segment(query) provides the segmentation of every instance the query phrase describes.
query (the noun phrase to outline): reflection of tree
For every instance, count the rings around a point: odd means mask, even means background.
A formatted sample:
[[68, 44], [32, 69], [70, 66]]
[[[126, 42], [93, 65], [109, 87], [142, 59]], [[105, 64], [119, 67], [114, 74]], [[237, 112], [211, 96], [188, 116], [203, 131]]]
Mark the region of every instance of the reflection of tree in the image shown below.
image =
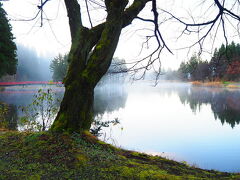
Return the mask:
[[193, 112], [196, 112], [198, 108], [199, 112], [200, 110], [202, 105], [205, 104], [209, 104], [209, 100], [210, 102], [212, 97], [211, 93], [200, 88], [189, 88], [187, 92], [186, 89], [181, 89], [181, 91], [178, 91], [179, 97], [180, 97], [180, 101], [184, 104], [189, 104], [189, 105]]
[[229, 124], [233, 127], [238, 124], [240, 123], [240, 91], [235, 91], [221, 90], [216, 91], [216, 89], [206, 88], [192, 87], [189, 93], [185, 90], [182, 91], [178, 91], [180, 99], [183, 104], [189, 104], [189, 105], [193, 112], [195, 112], [198, 108], [200, 109], [203, 104], [210, 104], [212, 110], [214, 114], [215, 119], [219, 119], [223, 125], [225, 122]]
[[[124, 85], [119, 84], [115, 83], [116, 84], [106, 85], [108, 84], [103, 84], [95, 89], [95, 97], [94, 108], [95, 116], [101, 116], [106, 112], [112, 112], [121, 108], [124, 108], [127, 97], [127, 93], [125, 90]], [[24, 93], [27, 92], [23, 89], [22, 88], [22, 93], [19, 91], [8, 93], [3, 93], [5, 92], [0, 93], [0, 100], [6, 104], [8, 108], [8, 111], [5, 117], [8, 121], [8, 126], [7, 127], [11, 129], [16, 129], [17, 127], [18, 117], [24, 116], [23, 115], [22, 111], [17, 107], [23, 106], [27, 106], [27, 105], [32, 103], [33, 97], [33, 95], [37, 93], [37, 91], [33, 91], [32, 93]], [[63, 91], [57, 91], [55, 96], [54, 98], [55, 102], [58, 106], [60, 105], [60, 101], [63, 97]], [[0, 118], [1, 120], [1, 115]]]
[[[19, 125], [20, 124], [18, 124], [21, 117], [25, 116], [24, 112], [23, 111], [23, 107], [27, 108], [27, 106], [33, 103], [34, 95], [39, 95], [38, 90], [37, 92], [38, 88], [37, 86], [35, 90], [36, 91], [32, 90], [29, 93], [25, 88], [19, 87], [21, 88], [17, 87], [16, 89], [12, 89], [8, 91], [4, 92], [4, 91], [0, 93], [0, 101], [4, 102], [8, 108], [7, 113], [5, 117], [7, 123], [4, 124], [8, 125], [5, 127], [12, 130], [14, 129], [16, 130]], [[62, 98], [62, 92], [56, 92], [56, 97], [54, 93], [53, 95], [54, 105], [55, 103], [57, 107], [58, 106], [60, 105], [59, 101], [57, 101], [57, 98]], [[41, 108], [35, 109], [36, 111], [40, 111], [37, 113], [41, 114]], [[32, 89], [35, 87], [33, 85]]]
[[8, 122], [7, 128], [11, 130], [16, 130], [17, 128], [18, 115], [17, 112], [17, 106], [12, 104], [9, 105], [8, 113], [6, 115], [6, 119]]
[[120, 85], [114, 84], [112, 85], [104, 85], [95, 89], [94, 109], [94, 111], [95, 116], [103, 115], [106, 112], [112, 112], [121, 108], [124, 108], [125, 106], [126, 101], [127, 97], [127, 94], [123, 85]]
[[217, 118], [221, 120], [222, 123], [226, 122], [227, 123], [228, 123], [233, 127], [238, 124], [240, 123], [240, 92], [238, 91], [231, 92], [227, 91], [225, 91], [215, 95], [214, 101], [214, 107], [212, 104], [212, 109], [214, 113], [215, 119]]
[[17, 112], [17, 108], [16, 106], [11, 104], [9, 105], [0, 102], [0, 125], [3, 129], [4, 128], [11, 130], [16, 130], [17, 128], [17, 123], [18, 117]]

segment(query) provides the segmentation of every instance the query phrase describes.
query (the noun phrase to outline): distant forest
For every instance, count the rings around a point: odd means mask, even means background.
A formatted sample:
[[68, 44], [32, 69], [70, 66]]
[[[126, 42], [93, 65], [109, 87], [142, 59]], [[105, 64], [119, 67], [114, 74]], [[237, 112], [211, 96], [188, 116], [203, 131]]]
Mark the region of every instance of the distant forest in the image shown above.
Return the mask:
[[201, 59], [201, 57], [196, 54], [193, 55], [188, 62], [182, 62], [177, 72], [175, 72], [180, 79], [182, 80], [201, 81], [208, 80], [215, 81], [222, 80], [235, 81], [239, 81], [240, 79], [240, 44], [232, 42], [231, 44], [227, 45], [222, 44], [220, 48], [219, 49], [215, 49], [214, 53], [210, 61], [205, 61]]
[[[102, 84], [108, 82], [115, 82], [122, 83], [124, 82], [127, 70], [126, 63], [124, 59], [120, 59], [116, 57], [114, 58], [113, 58], [112, 62], [107, 72], [102, 78], [100, 82], [97, 84]], [[68, 61], [68, 54], [62, 55], [60, 54], [54, 58], [51, 62], [50, 65], [50, 69], [52, 73], [52, 77], [53, 81], [63, 81], [64, 77], [66, 76], [69, 64]]]

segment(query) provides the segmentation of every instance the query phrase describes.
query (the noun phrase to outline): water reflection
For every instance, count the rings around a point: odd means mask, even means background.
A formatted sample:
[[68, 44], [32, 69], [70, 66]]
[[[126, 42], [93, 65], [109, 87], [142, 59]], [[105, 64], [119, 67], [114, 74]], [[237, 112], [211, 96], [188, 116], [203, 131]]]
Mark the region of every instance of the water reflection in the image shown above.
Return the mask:
[[[120, 117], [123, 131], [119, 127], [114, 127], [111, 132], [116, 144], [124, 148], [150, 153], [155, 152], [166, 155], [173, 160], [186, 161], [190, 164], [195, 164], [201, 168], [222, 170], [223, 171], [240, 171], [239, 167], [240, 155], [239, 156], [240, 146], [239, 142], [240, 134], [240, 127], [236, 125], [238, 122], [238, 107], [235, 103], [239, 100], [240, 95], [237, 90], [218, 89], [208, 88], [194, 88], [187, 84], [166, 83], [153, 87], [146, 83], [136, 83], [127, 87], [128, 96], [124, 107], [114, 111], [109, 115], [103, 114], [104, 120], [110, 120], [116, 117]], [[232, 108], [231, 116], [224, 116], [224, 122], [229, 122], [222, 124], [220, 120], [221, 115]], [[236, 126], [231, 129], [230, 122]], [[235, 119], [229, 120], [232, 115]], [[232, 98], [237, 101], [232, 103]]]
[[[49, 89], [53, 89], [54, 95], [55, 104], [60, 106], [60, 102], [63, 97], [64, 88], [60, 87], [46, 86], [28, 86], [26, 87], [9, 87], [4, 91], [0, 92], [0, 105], [3, 107], [7, 107], [8, 109], [6, 113], [0, 111], [0, 115], [4, 114], [3, 118], [0, 116], [0, 121], [5, 122], [1, 124], [9, 124], [4, 128], [13, 129], [17, 129], [19, 123], [19, 119], [23, 116], [23, 113], [19, 107], [25, 107], [30, 104], [31, 104], [33, 100], [33, 96], [38, 93], [38, 89], [42, 89], [46, 90]], [[109, 85], [103, 85], [99, 86], [95, 89], [95, 93], [94, 112], [96, 118], [101, 118], [104, 113], [110, 113], [124, 107], [126, 102], [127, 97], [127, 93], [124, 85], [116, 84]]]
[[114, 111], [118, 110], [125, 107], [125, 105], [127, 97], [127, 93], [124, 85], [120, 85], [116, 84], [114, 85], [104, 85], [95, 89], [94, 106], [94, 112], [95, 116], [103, 115], [105, 113], [110, 113]]
[[208, 88], [192, 87], [190, 92], [185, 90], [179, 91], [178, 92], [180, 99], [183, 104], [187, 104], [189, 105], [193, 112], [200, 111], [201, 111], [201, 106], [204, 105], [209, 104], [216, 120], [221, 120], [222, 124], [226, 123], [230, 124], [232, 128], [233, 128], [240, 123], [240, 91], [236, 90], [219, 89], [213, 88]]
[[[21, 123], [20, 122], [20, 118], [26, 115], [23, 111], [22, 112], [23, 107], [27, 108], [29, 104], [32, 104], [34, 98], [33, 96], [38, 93], [39, 88], [40, 89], [44, 89], [46, 92], [48, 88], [53, 88], [56, 92], [60, 92], [62, 93], [60, 89], [55, 87], [47, 86], [23, 86], [25, 87], [19, 86], [15, 86], [17, 87], [6, 87], [5, 91], [0, 92], [0, 102], [6, 106], [7, 107], [6, 114], [2, 120], [0, 121], [5, 121], [4, 129], [5, 128], [15, 130], [19, 129]], [[39, 107], [37, 111], [37, 108], [35, 113], [41, 114], [40, 113], [40, 112], [36, 112], [41, 109]], [[30, 119], [32, 114], [33, 113], [29, 113]], [[0, 114], [5, 114], [1, 110]], [[55, 104], [59, 103], [56, 100]], [[5, 125], [8, 124], [7, 126]]]
[[[197, 164], [200, 168], [215, 169], [225, 171], [240, 171], [239, 165], [240, 157], [240, 144], [239, 140], [240, 136], [240, 126], [238, 126], [240, 119], [240, 90], [192, 87], [188, 84], [178, 83], [159, 84], [156, 88], [144, 82], [126, 86], [110, 85], [102, 85], [95, 89], [95, 101], [94, 108], [95, 116], [106, 121], [110, 121], [119, 116], [121, 125], [124, 129], [114, 126], [111, 132], [116, 144], [124, 148], [147, 152], [165, 153], [175, 160], [185, 160], [191, 164]], [[12, 119], [11, 127], [16, 127], [16, 119], [22, 115], [17, 106], [31, 104], [33, 94], [35, 94], [40, 87], [25, 87], [20, 91], [17, 89], [8, 89], [4, 92], [0, 92], [0, 101], [7, 103], [11, 108], [11, 112], [8, 119]], [[58, 98], [62, 99], [64, 89], [51, 87], [57, 94]]]
[[[188, 105], [194, 113], [200, 112], [203, 105], [210, 105], [213, 113], [216, 120], [220, 120], [222, 124], [226, 123], [231, 125], [232, 129], [233, 128], [240, 123], [240, 90], [232, 90], [212, 88], [191, 87], [182, 84], [181, 86], [172, 84], [166, 84], [162, 85], [160, 84], [158, 88], [154, 89], [159, 93], [157, 94], [165, 95], [169, 97], [176, 93], [179, 95], [180, 100], [183, 105]], [[104, 114], [113, 112], [125, 107], [126, 102], [127, 98], [127, 93], [126, 89], [124, 85], [114, 84], [109, 85], [102, 85], [96, 88], [95, 92], [94, 113], [96, 117], [100, 117]], [[21, 106], [26, 106], [32, 103], [33, 95], [36, 94], [39, 88], [49, 88], [47, 87], [28, 87], [20, 89], [8, 88], [6, 91], [0, 92], [0, 102], [8, 104], [9, 109], [7, 114], [4, 118], [8, 119], [10, 127], [8, 127], [12, 129], [17, 127], [17, 122], [18, 116], [21, 116], [22, 114], [18, 107]], [[55, 99], [62, 99], [64, 90], [63, 88], [55, 87], [53, 89], [56, 93]], [[146, 88], [139, 86], [138, 89], [142, 88], [144, 93]], [[56, 104], [57, 103], [60, 102], [56, 100]]]
[[[231, 125], [232, 129], [233, 128], [240, 123], [240, 90], [232, 90], [212, 88], [191, 87], [186, 85], [181, 84], [180, 86], [175, 84], [163, 84], [165, 85], [160, 84], [154, 91], [158, 91], [158, 94], [165, 95], [169, 97], [175, 93], [179, 96], [180, 100], [183, 105], [188, 105], [194, 113], [200, 112], [203, 105], [210, 105], [213, 113], [216, 120], [220, 120], [222, 124], [226, 123]], [[100, 117], [105, 114], [117, 111], [121, 108], [124, 109], [128, 95], [125, 85], [113, 84], [110, 85], [102, 85], [96, 88], [95, 92], [94, 113], [96, 117]], [[18, 116], [21, 116], [22, 114], [18, 107], [21, 106], [26, 106], [32, 103], [33, 95], [36, 94], [39, 88], [50, 88], [48, 87], [34, 87], [20, 88], [8, 88], [6, 91], [0, 92], [0, 102], [7, 103], [9, 109], [7, 115], [5, 115], [5, 119], [8, 119], [10, 127], [8, 127], [12, 129], [17, 127], [17, 122]], [[55, 99], [59, 99], [61, 100], [63, 96], [64, 88], [54, 87], [53, 89], [56, 93]], [[138, 86], [137, 90], [142, 89], [143, 96], [146, 89], [140, 86]], [[59, 105], [59, 101], [56, 100], [56, 104], [57, 102]]]
[[17, 128], [17, 124], [18, 118], [17, 113], [17, 109], [16, 105], [10, 104], [9, 105], [4, 103], [0, 102], [0, 128], [4, 128], [12, 130], [16, 130]]

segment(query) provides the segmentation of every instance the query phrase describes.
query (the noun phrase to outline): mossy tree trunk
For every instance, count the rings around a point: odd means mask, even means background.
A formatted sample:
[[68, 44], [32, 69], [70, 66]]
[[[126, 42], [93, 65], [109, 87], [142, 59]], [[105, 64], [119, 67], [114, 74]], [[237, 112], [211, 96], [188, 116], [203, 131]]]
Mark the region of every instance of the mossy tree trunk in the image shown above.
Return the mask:
[[117, 46], [122, 28], [130, 24], [137, 15], [144, 7], [149, 0], [135, 0], [133, 4], [129, 8], [125, 9], [128, 2], [127, 0], [105, 0], [106, 9], [108, 14], [105, 22], [90, 29], [83, 26], [81, 19], [80, 6], [76, 0], [65, 0], [65, 4], [67, 9], [72, 40], [72, 45], [69, 56], [69, 63], [70, 63], [66, 78], [64, 80], [65, 88], [65, 92], [63, 100], [61, 104], [59, 112], [51, 128], [52, 131], [61, 132], [65, 131], [72, 132], [79, 132], [85, 130], [89, 130], [93, 119], [93, 112], [94, 90], [95, 86], [107, 71], [111, 63], [112, 58]]

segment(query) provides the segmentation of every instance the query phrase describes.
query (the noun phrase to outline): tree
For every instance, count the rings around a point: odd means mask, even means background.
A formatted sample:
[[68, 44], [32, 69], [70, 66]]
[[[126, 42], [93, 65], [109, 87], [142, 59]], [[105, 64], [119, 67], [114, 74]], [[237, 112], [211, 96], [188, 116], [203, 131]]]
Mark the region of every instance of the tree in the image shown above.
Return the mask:
[[226, 45], [226, 47], [223, 43], [219, 49], [215, 49], [213, 56], [210, 61], [209, 63], [206, 61], [202, 61], [200, 57], [195, 54], [191, 57], [189, 61], [185, 63], [181, 63], [180, 67], [178, 71], [181, 73], [184, 78], [182, 79], [188, 79], [187, 74], [191, 74], [191, 80], [201, 80], [203, 81], [212, 77], [219, 80], [219, 79], [232, 80], [237, 80], [240, 76], [240, 72], [239, 68], [240, 64], [240, 45], [233, 42], [230, 44]]
[[[200, 56], [196, 55], [196, 53], [192, 55], [189, 61], [185, 63], [183, 62], [181, 63], [179, 68], [178, 71], [181, 75], [182, 73], [182, 79], [187, 79], [191, 78], [191, 80], [199, 80], [203, 81], [208, 78], [209, 78], [210, 74], [210, 69], [209, 64], [207, 61], [203, 61]], [[189, 76], [190, 74], [190, 78]]]
[[187, 70], [190, 75], [191, 75], [191, 79], [194, 80], [196, 80], [196, 72], [198, 65], [201, 60], [200, 57], [195, 54], [194, 54], [187, 63]]
[[[157, 6], [157, 0], [134, 0], [130, 6], [126, 8], [128, 1], [126, 0], [104, 0], [107, 14], [106, 21], [90, 29], [84, 27], [81, 18], [80, 5], [77, 0], [65, 0], [69, 21], [71, 36], [72, 40], [72, 44], [69, 56], [69, 63], [70, 63], [67, 75], [64, 81], [66, 89], [60, 108], [60, 110], [52, 126], [51, 130], [60, 132], [65, 131], [72, 132], [76, 131], [89, 130], [93, 119], [93, 113], [92, 109], [93, 105], [93, 98], [94, 88], [101, 78], [107, 71], [111, 63], [112, 58], [117, 46], [122, 29], [130, 24], [136, 17], [144, 21], [151, 22], [154, 24], [154, 37], [157, 39], [158, 45], [155, 51], [161, 52], [162, 48], [166, 48], [170, 51], [166, 45], [159, 30]], [[220, 3], [218, 0], [214, 0], [214, 2], [219, 11], [215, 18], [211, 21], [195, 24], [186, 23], [179, 19], [177, 19], [187, 27], [184, 29], [190, 32], [189, 27], [203, 27], [207, 25], [211, 25], [209, 30], [205, 35], [207, 36], [215, 24], [218, 20], [224, 24], [224, 20], [223, 15], [231, 12], [224, 7], [224, 2]], [[140, 18], [138, 15], [148, 2], [152, 3], [153, 20]], [[153, 63], [157, 58], [153, 59], [151, 54], [148, 63], [149, 64]], [[204, 41], [204, 36], [198, 40], [199, 45]], [[232, 13], [230, 15], [235, 18], [240, 18], [236, 14]], [[147, 64], [146, 69], [149, 67]]]
[[183, 62], [182, 61], [178, 70], [179, 76], [179, 78], [182, 80], [187, 80], [188, 78], [188, 74], [189, 74], [188, 70], [187, 63]]
[[207, 61], [200, 61], [198, 64], [198, 65], [194, 73], [194, 80], [204, 81], [204, 80], [208, 79], [210, 75], [210, 71], [209, 64]]
[[[160, 61], [160, 54], [164, 48], [171, 52], [164, 40], [159, 28], [162, 23], [159, 23], [158, 11], [161, 10], [161, 14], [167, 14], [166, 20], [172, 20], [181, 24], [183, 28], [180, 36], [195, 34], [199, 38], [191, 46], [198, 44], [201, 51], [204, 42], [207, 36], [216, 37], [219, 27], [221, 27], [225, 38], [228, 36], [225, 30], [226, 23], [230, 17], [235, 21], [239, 22], [238, 9], [239, 1], [235, 0], [235, 4], [227, 3], [223, 0], [213, 0], [209, 8], [215, 8], [214, 15], [209, 16], [196, 20], [191, 16], [192, 23], [185, 22], [186, 18], [178, 18], [171, 13], [157, 7], [157, 0], [135, 0], [131, 1], [125, 0], [85, 0], [86, 14], [92, 27], [88, 28], [83, 24], [82, 17], [83, 15], [80, 10], [82, 1], [74, 0], [65, 0], [69, 23], [72, 42], [70, 53], [68, 58], [69, 62], [69, 68], [64, 82], [66, 90], [60, 108], [59, 112], [51, 128], [52, 131], [63, 132], [61, 131], [78, 132], [89, 129], [93, 120], [93, 114], [92, 112], [94, 88], [101, 78], [107, 71], [111, 63], [113, 55], [116, 49], [122, 29], [130, 25], [135, 18], [146, 23], [152, 23], [152, 34], [146, 37], [145, 46], [148, 46], [150, 40], [155, 39], [155, 49], [147, 56], [136, 62], [132, 63], [130, 70], [134, 72], [141, 69], [148, 70], [155, 61]], [[88, 7], [88, 3], [94, 3], [106, 9], [106, 19], [101, 23], [93, 27], [93, 25]], [[148, 3], [153, 17], [149, 19], [139, 17], [139, 14]], [[43, 6], [50, 0], [44, 0], [38, 7], [39, 10], [34, 19], [40, 14], [42, 23], [43, 19]], [[145, 64], [138, 69], [137, 65]], [[209, 20], [206, 18], [213, 18]]]
[[6, 16], [6, 13], [2, 7], [2, 3], [0, 3], [0, 46], [0, 77], [7, 74], [12, 75], [16, 73], [17, 60], [16, 57], [16, 46], [14, 42], [13, 43], [14, 38], [12, 33], [11, 32], [11, 27]]
[[215, 50], [213, 57], [212, 57], [210, 62], [210, 66], [215, 78], [220, 79], [233, 80], [237, 80], [235, 79], [239, 78], [239, 73], [237, 69], [239, 68], [240, 54], [240, 44], [232, 42], [231, 44], [225, 46], [223, 43], [220, 48]]
[[[123, 28], [129, 25], [150, 0], [135, 0], [130, 7], [126, 8], [128, 1], [126, 0], [105, 0], [105, 4], [107, 13], [106, 21], [103, 23], [89, 29], [83, 26], [81, 18], [80, 6], [77, 0], [65, 0], [69, 21], [72, 43], [71, 49], [69, 55], [69, 61], [70, 63], [67, 75], [64, 81], [65, 87], [65, 93], [60, 108], [59, 112], [51, 128], [51, 130], [59, 132], [65, 131], [72, 132], [79, 132], [83, 130], [89, 130], [92, 122], [93, 122], [93, 108], [94, 88], [102, 77], [107, 71], [109, 67], [118, 43], [121, 32]], [[156, 0], [153, 1], [153, 11], [156, 11]]]
[[68, 67], [68, 55], [66, 54], [62, 56], [60, 53], [59, 55], [52, 60], [50, 65], [50, 69], [53, 73], [53, 76], [52, 77], [54, 81], [62, 81], [66, 75]]
[[227, 76], [229, 80], [239, 80], [240, 76], [240, 62], [239, 60], [237, 61], [238, 60], [234, 61], [230, 64], [228, 66], [226, 72], [226, 76]]

